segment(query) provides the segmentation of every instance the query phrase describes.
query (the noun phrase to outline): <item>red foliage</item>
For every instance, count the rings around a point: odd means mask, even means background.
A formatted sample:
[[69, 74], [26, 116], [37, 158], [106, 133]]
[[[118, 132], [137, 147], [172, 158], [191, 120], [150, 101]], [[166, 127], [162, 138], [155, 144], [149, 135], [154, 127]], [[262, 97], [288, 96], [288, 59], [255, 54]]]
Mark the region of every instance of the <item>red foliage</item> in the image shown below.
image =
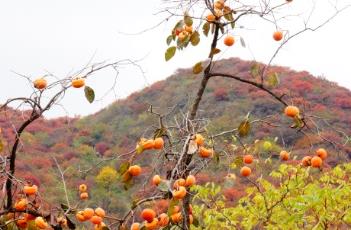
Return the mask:
[[228, 100], [228, 94], [227, 89], [223, 88], [216, 88], [214, 92], [215, 99], [218, 101], [221, 101]]
[[100, 142], [96, 144], [95, 147], [96, 151], [100, 153], [102, 156], [108, 149], [109, 148], [107, 143], [103, 142]]
[[224, 188], [223, 193], [225, 197], [228, 201], [234, 201], [243, 196], [244, 194], [245, 196], [245, 192], [243, 190], [239, 190], [235, 188], [227, 188], [229, 189], [225, 189]]

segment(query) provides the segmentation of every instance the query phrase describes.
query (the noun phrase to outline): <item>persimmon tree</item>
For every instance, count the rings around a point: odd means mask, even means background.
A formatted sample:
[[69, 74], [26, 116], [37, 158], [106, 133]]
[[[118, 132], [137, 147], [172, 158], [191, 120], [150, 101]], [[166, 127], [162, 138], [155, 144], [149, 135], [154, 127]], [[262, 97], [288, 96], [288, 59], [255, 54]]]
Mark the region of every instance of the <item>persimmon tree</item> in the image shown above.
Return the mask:
[[[279, 52], [290, 40], [307, 31], [314, 31], [325, 25], [345, 8], [333, 7], [333, 12], [316, 25], [309, 25], [310, 14], [301, 29], [293, 33], [280, 27], [280, 23], [288, 18], [293, 21], [296, 16], [289, 15], [289, 8], [295, 1], [265, 1], [197, 0], [199, 1], [164, 1], [169, 5], [164, 12], [168, 14], [167, 19], [177, 19], [166, 40], [168, 47], [165, 53], [165, 60], [169, 61], [178, 52], [191, 46], [196, 46], [207, 38], [211, 41], [207, 58], [193, 65], [193, 73], [201, 78], [200, 84], [187, 111], [174, 119], [169, 119], [176, 106], [169, 108], [167, 112], [161, 112], [151, 104], [148, 112], [159, 120], [157, 126], [140, 135], [140, 140], [135, 140], [137, 147], [129, 152], [101, 159], [90, 167], [78, 169], [80, 174], [86, 175], [105, 163], [114, 160], [120, 162], [118, 171], [106, 165], [96, 177], [97, 183], [108, 192], [117, 178], [126, 190], [133, 186], [150, 188], [149, 193], [134, 201], [124, 215], [109, 213], [100, 208], [81, 207], [81, 203], [89, 199], [88, 187], [84, 182], [77, 189], [80, 201], [75, 204], [69, 198], [65, 182], [65, 171], [55, 160], [64, 188], [66, 204], [47, 210], [42, 210], [37, 186], [23, 183], [15, 177], [17, 153], [23, 131], [32, 123], [57, 104], [64, 95], [72, 88], [84, 87], [84, 80], [101, 69], [110, 68], [118, 69], [122, 62], [96, 64], [83, 69], [78, 74], [50, 82], [46, 80], [49, 76], [35, 80], [32, 95], [8, 100], [1, 108], [3, 110], [13, 103], [17, 102], [28, 105], [30, 110], [25, 119], [16, 129], [16, 136], [6, 158], [2, 159], [4, 186], [6, 193], [1, 215], [4, 222], [3, 227], [27, 227], [34, 223], [35, 228], [42, 229], [48, 228], [61, 229], [65, 227], [76, 229], [76, 222], [90, 221], [95, 229], [176, 229], [205, 228], [209, 229], [223, 225], [244, 228], [282, 226], [277, 221], [280, 216], [275, 210], [285, 209], [284, 204], [293, 210], [300, 197], [301, 190], [315, 188], [323, 177], [318, 182], [314, 182], [306, 169], [299, 166], [291, 166], [281, 165], [279, 171], [271, 175], [281, 179], [281, 186], [274, 187], [267, 179], [252, 179], [253, 169], [252, 164], [256, 164], [256, 172], [268, 165], [273, 168], [278, 166], [270, 163], [273, 154], [279, 153], [277, 157], [282, 161], [293, 159], [304, 167], [323, 169], [323, 162], [328, 156], [327, 150], [311, 145], [311, 149], [316, 152], [315, 156], [307, 156], [303, 159], [294, 159], [287, 146], [281, 147], [277, 144], [277, 140], [257, 140], [251, 143], [244, 138], [250, 134], [252, 125], [267, 124], [273, 128], [277, 126], [275, 117], [280, 116], [287, 117], [296, 133], [314, 133], [335, 149], [343, 145], [330, 140], [321, 134], [316, 118], [294, 104], [291, 95], [280, 94], [275, 88], [279, 87], [279, 74], [270, 66]], [[267, 117], [253, 118], [248, 110], [247, 115], [240, 124], [233, 124], [234, 128], [211, 134], [206, 128], [209, 122], [199, 111], [202, 99], [210, 81], [220, 77], [241, 84], [246, 84], [271, 96], [277, 103], [281, 112]], [[238, 36], [241, 45], [245, 47], [245, 41], [240, 35], [240, 29], [245, 28], [245, 20], [257, 16], [257, 26], [269, 22], [273, 29], [267, 34], [278, 47], [266, 64], [253, 63], [248, 76], [223, 71], [216, 66], [216, 58], [222, 51], [218, 48], [220, 42], [229, 47], [236, 45]], [[243, 198], [239, 206], [227, 208], [221, 199], [215, 200], [220, 190], [219, 186], [205, 187], [196, 186], [196, 174], [209, 167], [211, 162], [225, 161], [229, 170], [239, 168], [238, 175], [255, 186], [248, 189], [248, 196]], [[152, 163], [152, 171], [146, 178], [152, 179], [152, 188], [148, 180], [139, 186], [132, 183], [145, 173], [137, 161], [148, 157], [146, 152], [158, 152], [158, 160]], [[156, 213], [152, 206], [158, 200], [167, 201], [168, 211], [163, 213]], [[316, 223], [312, 221], [308, 222], [308, 226], [319, 223], [325, 226], [338, 225], [339, 222], [322, 220]], [[94, 90], [85, 85], [85, 95], [90, 102], [94, 101]], [[220, 139], [229, 137], [233, 144], [227, 149], [220, 146]], [[191, 206], [193, 196], [196, 201], [210, 205], [208, 211], [200, 205]], [[300, 222], [292, 220], [284, 226], [301, 226]], [[218, 222], [211, 225], [211, 215], [205, 216], [212, 211]], [[46, 92], [55, 92], [48, 101], [43, 100]], [[347, 196], [347, 187], [342, 187], [343, 191]], [[261, 217], [251, 211], [260, 211]], [[336, 179], [326, 174], [325, 178]], [[32, 85], [32, 78], [26, 78]], [[348, 207], [343, 211], [348, 215]], [[298, 210], [296, 215], [301, 214], [302, 210]], [[238, 223], [244, 218], [243, 224]], [[216, 218], [222, 215], [224, 219]], [[346, 180], [343, 185], [348, 185]]]

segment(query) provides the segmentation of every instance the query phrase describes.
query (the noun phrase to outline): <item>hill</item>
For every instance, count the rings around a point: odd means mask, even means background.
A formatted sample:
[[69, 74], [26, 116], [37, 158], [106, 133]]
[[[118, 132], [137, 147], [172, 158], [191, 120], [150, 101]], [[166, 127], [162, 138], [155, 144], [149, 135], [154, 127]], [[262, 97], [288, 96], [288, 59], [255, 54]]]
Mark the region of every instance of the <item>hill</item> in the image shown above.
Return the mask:
[[[93, 115], [79, 119], [64, 118], [52, 120], [40, 119], [30, 126], [23, 136], [18, 166], [17, 176], [38, 184], [42, 193], [50, 194], [51, 202], [64, 202], [62, 184], [54, 159], [64, 168], [69, 168], [66, 174], [70, 199], [77, 199], [76, 187], [81, 181], [85, 181], [91, 189], [91, 203], [101, 205], [107, 210], [123, 211], [133, 197], [125, 191], [117, 180], [113, 180], [107, 191], [97, 178], [101, 168], [106, 165], [117, 170], [122, 159], [127, 159], [125, 154], [133, 150], [140, 137], [152, 137], [157, 128], [158, 117], [148, 111], [150, 104], [157, 113], [168, 113], [165, 126], [173, 126], [186, 113], [200, 83], [201, 77], [193, 74], [190, 69], [180, 69], [171, 76], [125, 98], [115, 102], [105, 109]], [[318, 127], [318, 134], [307, 134], [288, 127], [290, 120], [275, 114], [281, 114], [283, 108], [269, 95], [245, 84], [225, 79], [211, 80], [200, 105], [199, 116], [207, 122], [206, 129], [212, 134], [236, 128], [249, 112], [252, 120], [272, 116], [272, 122], [278, 121], [282, 126], [274, 127], [267, 123], [261, 123], [252, 127], [252, 131], [245, 141], [249, 143], [257, 139], [272, 141], [276, 136], [280, 145], [291, 146], [296, 158], [312, 150], [311, 145], [319, 145], [330, 149], [331, 155], [327, 163], [332, 166], [351, 157], [351, 144], [347, 142], [347, 137], [351, 135], [351, 91], [325, 79], [315, 77], [307, 72], [297, 72], [284, 67], [273, 67], [280, 77], [280, 85], [273, 90], [280, 94], [285, 94], [290, 101], [301, 108], [306, 115], [312, 115]], [[15, 135], [12, 127], [20, 122], [27, 115], [9, 108], [7, 115], [1, 113], [0, 122], [3, 138], [9, 141]], [[233, 58], [216, 62], [215, 67], [230, 73], [238, 73], [250, 79], [250, 70], [253, 63]], [[215, 180], [218, 172], [223, 173], [219, 167], [213, 165], [217, 170], [199, 175], [200, 181]], [[153, 163], [153, 157], [149, 157], [140, 162], [147, 172], [149, 165]], [[223, 143], [228, 143], [231, 139], [231, 135], [223, 137]], [[139, 178], [140, 183], [149, 178]], [[307, 121], [308, 125], [313, 125], [312, 121]], [[271, 157], [276, 159], [276, 153]], [[236, 192], [240, 192], [239, 185]], [[347, 143], [342, 145], [337, 143]]]

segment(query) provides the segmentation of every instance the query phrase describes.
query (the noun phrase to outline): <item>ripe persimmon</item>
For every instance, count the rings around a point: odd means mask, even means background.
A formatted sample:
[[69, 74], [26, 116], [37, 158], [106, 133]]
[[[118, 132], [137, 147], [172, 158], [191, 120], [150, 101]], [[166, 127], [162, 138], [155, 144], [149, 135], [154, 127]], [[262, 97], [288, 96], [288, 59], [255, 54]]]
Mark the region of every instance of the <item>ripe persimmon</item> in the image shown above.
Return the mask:
[[144, 209], [141, 213], [141, 218], [150, 223], [151, 222], [153, 221], [156, 216], [156, 214], [154, 210], [149, 208]]
[[305, 156], [304, 158], [303, 156], [302, 162], [301, 162], [303, 166], [308, 167], [306, 166], [311, 166], [311, 161], [312, 157], [310, 156]]
[[75, 216], [76, 216], [76, 219], [81, 222], [84, 222], [86, 220], [84, 216], [84, 212], [82, 211], [78, 211]]
[[316, 151], [316, 155], [318, 156], [323, 160], [325, 160], [326, 159], [328, 154], [327, 155], [327, 151], [323, 148], [321, 148]]
[[208, 22], [213, 22], [217, 19], [216, 18], [213, 14], [209, 14], [209, 16], [208, 14], [206, 18]]
[[294, 117], [298, 116], [300, 112], [298, 107], [294, 106], [290, 106], [292, 105], [288, 106], [287, 106], [284, 111], [284, 112], [286, 116], [294, 118]]
[[318, 156], [314, 156], [313, 158], [312, 156], [311, 162], [311, 166], [315, 168], [320, 168], [322, 166], [322, 162], [323, 162], [321, 158]]
[[280, 159], [283, 161], [287, 161], [289, 159], [289, 155], [291, 155], [286, 151], [284, 150], [280, 152]]
[[22, 211], [26, 210], [28, 202], [27, 199], [23, 198], [21, 199], [15, 203], [14, 207], [16, 211]]
[[71, 82], [73, 87], [76, 88], [80, 88], [84, 86], [85, 84], [85, 80], [82, 78], [76, 78], [71, 81], [73, 82]]
[[217, 0], [214, 4], [214, 8], [217, 9], [222, 10], [224, 7], [224, 0]]
[[160, 214], [158, 218], [159, 218], [158, 226], [159, 225], [161, 227], [166, 227], [169, 223], [169, 216], [165, 213], [161, 213], [163, 214]]
[[23, 229], [27, 228], [28, 224], [28, 221], [24, 218], [19, 218], [16, 222], [16, 224], [19, 228]]
[[175, 199], [179, 200], [183, 199], [186, 195], [186, 191], [187, 192], [185, 187], [184, 186], [180, 186], [175, 190], [173, 190], [172, 194]]
[[158, 186], [161, 182], [161, 177], [159, 175], [155, 175], [152, 179], [152, 184], [156, 186]]
[[189, 214], [193, 214], [193, 209], [191, 204], [189, 204]]
[[81, 200], [85, 200], [89, 198], [89, 194], [86, 192], [84, 192], [80, 194], [80, 198]]
[[144, 226], [147, 230], [153, 230], [158, 228], [158, 219], [156, 218], [154, 218], [151, 222], [145, 221]]
[[224, 44], [227, 46], [232, 46], [235, 42], [235, 40], [233, 36], [231, 35], [227, 35], [224, 39]]
[[176, 180], [173, 185], [174, 188], [178, 188], [180, 186], [185, 186], [186, 181], [182, 178], [180, 178]]
[[56, 220], [59, 225], [63, 227], [67, 227], [67, 219], [66, 218], [61, 216], [62, 217], [57, 217], [57, 219]]
[[154, 144], [153, 148], [156, 149], [158, 149], [159, 150], [164, 148], [164, 141], [162, 137], [159, 137], [154, 140]]
[[200, 146], [204, 145], [204, 137], [200, 134], [195, 134], [195, 141], [198, 146]]
[[42, 218], [44, 217], [36, 217], [35, 222], [35, 226], [40, 229], [46, 229], [48, 226], [47, 222]]
[[189, 222], [191, 226], [193, 223], [193, 219], [194, 221], [193, 215], [189, 215]]
[[82, 193], [87, 191], [87, 185], [85, 184], [80, 184], [79, 187], [79, 192], [81, 192]]
[[240, 174], [245, 177], [248, 177], [251, 173], [251, 168], [247, 167], [248, 166], [243, 166], [240, 171]]
[[95, 209], [95, 215], [100, 216], [102, 218], [104, 218], [106, 214], [104, 210], [105, 209], [103, 209], [99, 207]]
[[91, 208], [85, 208], [83, 211], [83, 215], [85, 219], [86, 220], [90, 220], [94, 215], [94, 210]]
[[33, 83], [35, 88], [39, 89], [40, 90], [45, 89], [47, 86], [47, 81], [43, 78], [38, 78], [40, 79], [36, 79]]
[[273, 34], [273, 38], [275, 41], [279, 41], [282, 40], [283, 36], [283, 33], [280, 31], [275, 31]]
[[144, 150], [153, 149], [154, 147], [154, 140], [150, 139], [148, 139], [142, 138], [140, 142], [141, 145]]
[[172, 214], [171, 217], [172, 222], [176, 224], [177, 223], [181, 222], [182, 218], [182, 216], [181, 212], [179, 212]]
[[219, 18], [223, 16], [224, 15], [222, 10], [216, 9], [214, 9], [215, 16]]
[[37, 218], [33, 215], [28, 213], [24, 213], [24, 218], [28, 221], [36, 220], [34, 219]]
[[193, 27], [191, 26], [185, 26], [184, 29], [185, 31], [191, 34], [193, 31]]
[[190, 34], [186, 31], [182, 31], [178, 36], [179, 41], [182, 41], [180, 42], [184, 41], [188, 36]]
[[201, 146], [199, 149], [199, 156], [203, 158], [209, 158], [213, 156], [213, 149], [208, 149], [204, 147]]
[[140, 223], [135, 222], [135, 223], [132, 224], [130, 230], [140, 230]]
[[102, 218], [100, 216], [94, 215], [90, 218], [90, 221], [94, 224], [98, 225], [101, 224], [102, 220]]
[[253, 155], [247, 154], [248, 155], [244, 155], [243, 160], [244, 163], [247, 164], [251, 164], [252, 163], [254, 158]]
[[195, 176], [191, 175], [190, 175], [186, 178], [185, 182], [185, 186], [187, 187], [194, 186], [192, 185], [196, 184], [196, 180]]
[[130, 230], [140, 230], [140, 223], [135, 222], [135, 223], [132, 224]]
[[141, 174], [141, 170], [142, 171], [140, 166], [138, 165], [132, 165], [134, 166], [130, 166], [128, 170], [128, 171], [131, 176], [139, 176]]
[[39, 188], [35, 185], [29, 186], [31, 185], [28, 185], [24, 186], [23, 190], [24, 194], [29, 195], [27, 196], [32, 195], [33, 195], [37, 193], [38, 189]]

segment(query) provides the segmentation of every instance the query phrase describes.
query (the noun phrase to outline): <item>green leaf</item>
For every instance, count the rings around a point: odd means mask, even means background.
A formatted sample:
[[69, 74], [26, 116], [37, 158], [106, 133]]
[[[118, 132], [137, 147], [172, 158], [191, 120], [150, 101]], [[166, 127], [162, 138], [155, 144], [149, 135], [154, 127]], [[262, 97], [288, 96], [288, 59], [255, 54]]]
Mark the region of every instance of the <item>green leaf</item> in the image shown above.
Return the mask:
[[92, 103], [93, 102], [95, 98], [95, 94], [94, 90], [90, 87], [89, 86], [85, 86], [85, 89], [84, 90], [86, 99], [90, 102], [88, 103]]
[[250, 69], [250, 73], [253, 77], [257, 77], [260, 73], [260, 67], [258, 63], [254, 62], [251, 66]]
[[196, 31], [194, 32], [193, 32], [190, 38], [190, 41], [193, 46], [195, 46], [199, 44], [200, 40], [200, 36], [198, 32]]
[[[222, 24], [219, 24], [219, 27], [222, 34], [224, 34], [225, 30]], [[213, 26], [213, 28], [214, 28], [214, 27]], [[213, 32], [212, 31], [212, 33], [213, 33]]]
[[158, 185], [158, 189], [163, 192], [168, 192], [169, 191], [169, 187], [167, 183], [167, 181], [160, 181], [162, 182]]
[[170, 35], [168, 36], [166, 41], [167, 45], [171, 45], [169, 44], [171, 43], [173, 39], [173, 35]]
[[244, 162], [243, 161], [243, 157], [239, 156], [235, 158], [233, 164], [234, 165], [236, 166], [234, 167], [241, 167], [242, 166]]
[[210, 24], [211, 23], [207, 22], [205, 23], [204, 23], [203, 27], [202, 27], [204, 35], [207, 36], [208, 36], [208, 35], [210, 28]]
[[173, 46], [171, 47], [170, 47], [166, 50], [165, 55], [165, 60], [167, 61], [171, 59], [175, 54], [176, 50], [176, 48], [177, 47]]
[[230, 22], [234, 20], [233, 14], [229, 12], [224, 12], [224, 18], [228, 21]]
[[193, 22], [192, 18], [186, 13], [184, 17], [184, 21], [185, 25], [190, 26], [192, 26]]
[[144, 150], [143, 145], [142, 146], [139, 142], [136, 146], [136, 150], [135, 148], [137, 154], [141, 154]]
[[179, 204], [179, 201], [174, 199], [172, 199], [169, 205], [168, 212], [167, 213], [170, 217], [173, 213], [173, 208]]
[[193, 72], [194, 74], [198, 74], [202, 72], [203, 68], [202, 66], [202, 62], [200, 62], [196, 63], [193, 67]]
[[280, 82], [279, 79], [279, 75], [275, 72], [271, 73], [267, 76], [267, 82], [270, 87], [274, 87], [278, 86]]
[[248, 120], [243, 121], [239, 126], [238, 129], [239, 135], [240, 137], [244, 137], [248, 135], [250, 131], [251, 128], [250, 123]]
[[130, 163], [129, 162], [125, 162], [121, 164], [119, 168], [118, 173], [121, 175], [125, 173], [128, 169], [130, 167]]
[[192, 225], [196, 226], [194, 227], [199, 227], [199, 220], [195, 217], [193, 217], [193, 221]]
[[217, 48], [214, 48], [213, 50], [212, 48], [211, 55], [212, 56], [221, 52], [221, 50]]
[[290, 127], [293, 128], [302, 128], [304, 124], [304, 123], [300, 117], [301, 116], [298, 116], [294, 117], [294, 124]]

